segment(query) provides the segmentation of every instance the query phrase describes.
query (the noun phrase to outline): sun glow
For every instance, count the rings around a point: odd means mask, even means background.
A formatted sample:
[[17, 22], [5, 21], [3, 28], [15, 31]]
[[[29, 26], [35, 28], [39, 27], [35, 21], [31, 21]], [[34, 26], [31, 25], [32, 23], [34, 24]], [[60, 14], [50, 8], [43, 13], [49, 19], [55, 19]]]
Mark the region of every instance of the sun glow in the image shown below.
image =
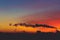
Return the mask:
[[[9, 26], [9, 22], [9, 21], [10, 20], [1, 22], [0, 27], [0, 32], [25, 32], [36, 33], [37, 31], [44, 32], [52, 32], [56, 33], [56, 30], [60, 31], [60, 20], [49, 20], [46, 22], [38, 22], [40, 23], [44, 23], [54, 26], [56, 28], [52, 28], [40, 27], [34, 27], [36, 28], [30, 27], [20, 26], [14, 27], [16, 26]], [[10, 22], [12, 22], [12, 24], [17, 23], [17, 22], [13, 20], [11, 21]]]

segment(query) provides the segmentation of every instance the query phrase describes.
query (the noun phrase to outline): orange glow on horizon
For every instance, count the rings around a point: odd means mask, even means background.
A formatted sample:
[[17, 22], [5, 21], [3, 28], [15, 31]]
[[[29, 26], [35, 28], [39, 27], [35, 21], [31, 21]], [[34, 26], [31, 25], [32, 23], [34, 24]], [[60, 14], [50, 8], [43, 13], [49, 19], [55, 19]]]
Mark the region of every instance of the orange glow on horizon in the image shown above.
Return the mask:
[[[38, 22], [44, 24], [44, 23], [54, 26], [55, 28], [45, 28], [45, 27], [39, 27], [38, 28], [36, 27], [36, 28], [33, 28], [33, 27], [24, 27], [24, 26], [18, 26], [18, 27], [15, 27], [15, 26], [7, 26], [8, 23], [5, 22], [4, 24], [2, 24], [2, 26], [0, 27], [0, 32], [22, 32], [25, 31], [25, 32], [32, 32], [32, 33], [36, 33], [37, 31], [40, 31], [40, 32], [54, 32], [55, 34], [56, 30], [60, 31], [60, 20], [49, 20], [44, 22]], [[57, 28], [55, 29], [55, 28]], [[6, 24], [5, 24], [6, 23]], [[16, 30], [15, 30], [16, 29]]]

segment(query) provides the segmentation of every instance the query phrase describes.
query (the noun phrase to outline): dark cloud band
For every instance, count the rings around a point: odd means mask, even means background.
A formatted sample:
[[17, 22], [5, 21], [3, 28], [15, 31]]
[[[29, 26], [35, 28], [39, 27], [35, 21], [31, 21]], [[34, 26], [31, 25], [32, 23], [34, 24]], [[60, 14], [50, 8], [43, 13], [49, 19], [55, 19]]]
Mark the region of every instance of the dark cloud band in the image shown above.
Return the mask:
[[[17, 26], [21, 26], [30, 27], [45, 27], [49, 28], [53, 28], [55, 27], [45, 24], [32, 24], [22, 23], [18, 23], [16, 24], [12, 25], [17, 27]], [[12, 24], [8, 24], [11, 26]]]

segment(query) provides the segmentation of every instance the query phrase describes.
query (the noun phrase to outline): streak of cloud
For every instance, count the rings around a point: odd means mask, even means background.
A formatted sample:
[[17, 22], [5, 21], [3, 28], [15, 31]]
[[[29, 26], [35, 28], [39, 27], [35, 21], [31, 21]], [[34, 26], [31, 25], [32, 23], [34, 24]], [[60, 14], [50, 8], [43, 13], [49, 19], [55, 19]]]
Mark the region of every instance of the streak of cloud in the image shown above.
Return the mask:
[[[54, 28], [54, 26], [52, 26], [45, 24], [34, 24], [22, 23], [18, 23], [13, 25], [14, 26], [20, 26], [31, 27], [45, 27], [50, 28]], [[10, 23], [9, 25], [11, 25]]]

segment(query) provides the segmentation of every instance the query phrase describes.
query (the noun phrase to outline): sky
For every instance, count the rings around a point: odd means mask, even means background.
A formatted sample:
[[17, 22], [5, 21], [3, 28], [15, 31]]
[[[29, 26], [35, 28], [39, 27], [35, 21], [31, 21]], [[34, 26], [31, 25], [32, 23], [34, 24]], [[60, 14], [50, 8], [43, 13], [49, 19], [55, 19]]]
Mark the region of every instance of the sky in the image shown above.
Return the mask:
[[[32, 23], [36, 24], [34, 23], [44, 24], [48, 24], [54, 26], [60, 31], [60, 24], [59, 26], [60, 22], [59, 19], [60, 21], [60, 0], [0, 0], [0, 31], [3, 32], [7, 32], [11, 31], [11, 33], [14, 29], [15, 31], [15, 27], [11, 26], [10, 28], [9, 23], [15, 24], [14, 23], [24, 22], [28, 23]], [[33, 28], [29, 27], [29, 28], [22, 27], [18, 27], [17, 31], [18, 30], [19, 31], [27, 29], [25, 30], [28, 31], [26, 30], [37, 31], [37, 28]], [[27, 19], [28, 19], [28, 20], [27, 21]], [[45, 28], [44, 27], [44, 29], [45, 29]], [[31, 29], [32, 29], [33, 30], [31, 30]], [[47, 30], [47, 29], [46, 28], [46, 30]], [[54, 28], [54, 30], [55, 30], [55, 29]], [[40, 31], [41, 31], [41, 30], [40, 29]]]

